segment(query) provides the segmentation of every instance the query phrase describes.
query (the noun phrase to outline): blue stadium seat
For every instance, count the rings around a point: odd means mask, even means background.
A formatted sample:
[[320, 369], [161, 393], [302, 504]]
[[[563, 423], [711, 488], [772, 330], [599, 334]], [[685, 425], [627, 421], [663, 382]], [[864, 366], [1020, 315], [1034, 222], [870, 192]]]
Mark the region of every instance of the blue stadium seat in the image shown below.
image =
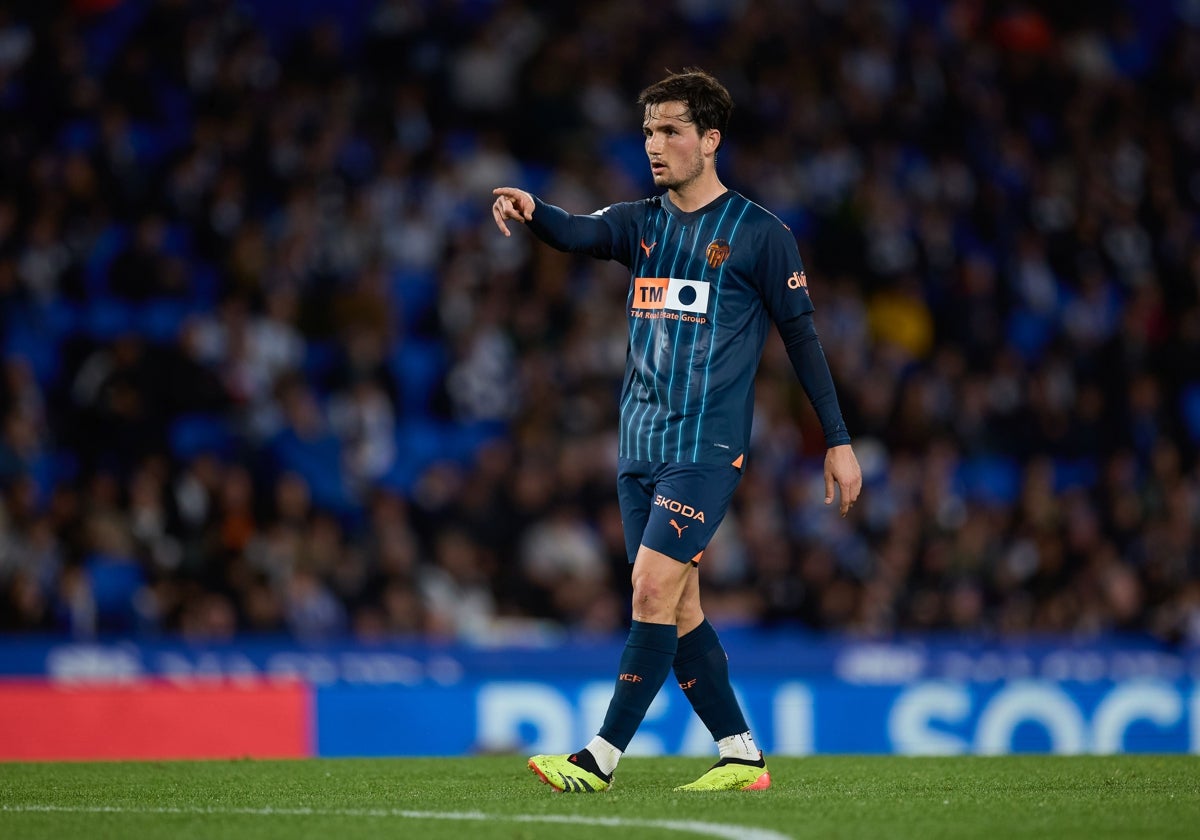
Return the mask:
[[97, 554], [92, 554], [85, 560], [84, 567], [90, 581], [97, 614], [98, 626], [101, 631], [120, 632], [131, 630], [136, 622], [135, 596], [145, 583], [145, 576], [141, 567], [134, 558]]
[[430, 270], [401, 269], [393, 272], [390, 278], [390, 292], [393, 299], [400, 302], [404, 330], [407, 334], [415, 331], [436, 305], [438, 297], [438, 284], [436, 274]]
[[221, 414], [186, 414], [175, 418], [171, 423], [168, 433], [169, 445], [173, 454], [182, 461], [188, 461], [201, 454], [211, 454], [224, 458], [232, 455], [236, 447], [236, 437], [226, 416]]
[[63, 298], [56, 298], [40, 308], [38, 321], [44, 328], [46, 334], [52, 337], [52, 341], [59, 342], [77, 335], [81, 325], [81, 306]]
[[449, 446], [449, 427], [445, 424], [422, 418], [411, 418], [398, 425], [395, 436], [397, 453], [393, 467], [377, 482], [381, 487], [406, 495], [410, 494], [421, 475], [435, 462], [446, 459]]
[[608, 138], [603, 145], [603, 156], [610, 160], [635, 184], [648, 188], [652, 187], [644, 143], [640, 135], [630, 133]]
[[475, 460], [480, 450], [490, 442], [507, 437], [509, 433], [506, 424], [494, 421], [475, 421], [477, 422], [455, 424], [451, 427], [448, 451], [455, 461], [469, 467]]
[[172, 298], [157, 298], [145, 302], [136, 309], [135, 318], [138, 332], [152, 342], [163, 344], [173, 343], [178, 336], [182, 326], [189, 316], [192, 310], [186, 302]]
[[1181, 394], [1181, 408], [1186, 428], [1191, 440], [1196, 443], [1200, 443], [1200, 382], [1193, 382], [1183, 388]]
[[1024, 308], [1018, 308], [1010, 315], [1006, 328], [1006, 335], [1009, 343], [1018, 350], [1023, 358], [1028, 361], [1035, 361], [1041, 358], [1046, 347], [1055, 335], [1055, 323], [1052, 318], [1040, 316]]
[[1060, 493], [1073, 489], [1093, 486], [1099, 477], [1099, 468], [1095, 461], [1087, 458], [1078, 460], [1056, 459], [1054, 463], [1054, 492]]
[[336, 367], [339, 357], [339, 345], [333, 340], [319, 340], [309, 337], [304, 344], [304, 357], [302, 364], [306, 379], [316, 388], [320, 389], [327, 380]]
[[1021, 481], [1021, 467], [1014, 459], [997, 456], [980, 456], [963, 462], [957, 471], [956, 482], [968, 500], [984, 505], [1001, 504], [1010, 504], [1016, 501], [1020, 493]]
[[60, 356], [58, 342], [46, 340], [47, 336], [42, 331], [37, 320], [14, 319], [10, 322], [2, 325], [5, 333], [0, 344], [0, 353], [5, 357], [19, 357], [25, 359], [30, 366], [37, 381], [44, 387], [50, 385], [58, 375], [60, 368]]
[[201, 308], [212, 309], [216, 306], [223, 285], [218, 272], [213, 266], [200, 260], [190, 260], [189, 265], [189, 286], [191, 293], [189, 298], [192, 303]]
[[435, 391], [444, 379], [448, 366], [445, 347], [439, 342], [410, 339], [397, 346], [390, 355], [388, 366], [401, 399], [400, 411], [409, 416], [425, 417], [429, 415]]
[[87, 296], [91, 298], [108, 294], [109, 289], [108, 274], [113, 261], [130, 244], [132, 233], [127, 225], [111, 224], [100, 233], [93, 244], [84, 266], [84, 286]]
[[449, 462], [469, 469], [483, 446], [493, 440], [506, 436], [507, 430], [504, 424], [490, 421], [461, 424], [416, 418], [411, 418], [398, 426], [396, 434], [397, 456], [392, 468], [377, 482], [380, 487], [409, 496], [422, 474], [437, 462]]
[[98, 297], [90, 301], [83, 313], [84, 331], [91, 337], [99, 341], [106, 341], [137, 331], [135, 307], [110, 297]]
[[99, 133], [95, 119], [76, 119], [64, 126], [58, 134], [57, 144], [64, 152], [91, 152], [97, 144]]
[[272, 438], [268, 446], [278, 469], [284, 472], [293, 472], [302, 477], [307, 484], [315, 507], [341, 515], [351, 515], [361, 507], [347, 485], [343, 467], [343, 450], [340, 440], [332, 434], [323, 434], [315, 439], [301, 439], [292, 429], [285, 429]]
[[91, 71], [101, 77], [144, 17], [146, 4], [139, 2], [118, 2], [110, 5], [103, 13], [89, 18], [87, 27], [83, 29], [88, 65]]

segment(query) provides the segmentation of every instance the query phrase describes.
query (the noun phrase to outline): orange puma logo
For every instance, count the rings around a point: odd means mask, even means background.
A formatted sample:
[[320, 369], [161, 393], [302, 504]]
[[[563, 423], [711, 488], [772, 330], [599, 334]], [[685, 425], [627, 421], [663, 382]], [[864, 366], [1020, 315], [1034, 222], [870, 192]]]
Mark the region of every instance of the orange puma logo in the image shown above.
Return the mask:
[[649, 245], [646, 244], [642, 238], [640, 241], [640, 245], [646, 255], [647, 259], [649, 258], [652, 250], [658, 242], [654, 242]]
[[669, 520], [669, 524], [676, 529], [679, 538], [683, 537], [681, 532], [691, 526], [679, 526], [674, 519]]

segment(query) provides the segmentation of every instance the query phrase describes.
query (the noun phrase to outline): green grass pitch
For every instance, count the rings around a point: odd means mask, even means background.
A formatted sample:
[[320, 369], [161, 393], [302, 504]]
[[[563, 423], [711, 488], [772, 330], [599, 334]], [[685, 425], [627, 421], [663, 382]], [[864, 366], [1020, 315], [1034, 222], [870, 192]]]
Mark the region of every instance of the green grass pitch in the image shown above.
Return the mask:
[[286, 839], [421, 838], [611, 840], [711, 837], [752, 840], [816, 838], [1149, 838], [1200, 838], [1200, 756], [1051, 757], [1041, 756], [925, 758], [843, 756], [769, 759], [774, 785], [765, 793], [675, 794], [672, 788], [701, 774], [709, 762], [694, 758], [626, 758], [609, 793], [589, 795], [556, 794], [536, 779], [521, 756], [419, 759], [164, 762], [0, 763], [0, 838], [173, 838], [275, 838]]

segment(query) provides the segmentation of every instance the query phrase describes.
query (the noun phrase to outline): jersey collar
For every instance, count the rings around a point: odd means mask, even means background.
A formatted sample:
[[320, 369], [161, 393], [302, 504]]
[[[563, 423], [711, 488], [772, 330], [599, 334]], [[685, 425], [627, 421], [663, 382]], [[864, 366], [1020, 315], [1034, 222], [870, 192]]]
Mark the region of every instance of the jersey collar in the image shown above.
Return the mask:
[[738, 194], [733, 190], [727, 189], [726, 191], [709, 203], [694, 211], [686, 212], [679, 209], [670, 199], [668, 192], [661, 195], [662, 206], [682, 224], [687, 224], [696, 218], [719, 207]]

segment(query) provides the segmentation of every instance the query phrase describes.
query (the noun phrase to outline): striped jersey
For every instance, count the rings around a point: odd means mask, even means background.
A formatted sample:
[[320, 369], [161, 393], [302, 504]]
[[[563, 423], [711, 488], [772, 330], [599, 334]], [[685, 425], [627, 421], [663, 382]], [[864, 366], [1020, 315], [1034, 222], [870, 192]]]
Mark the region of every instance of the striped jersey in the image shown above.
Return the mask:
[[612, 241], [585, 249], [594, 256], [617, 260], [632, 270], [627, 300], [629, 347], [620, 403], [620, 456], [658, 462], [741, 463], [749, 444], [755, 377], [771, 322], [781, 323], [813, 311], [795, 238], [776, 216], [734, 191], [729, 191], [696, 212], [682, 212], [665, 195], [610, 206], [593, 215], [607, 223]]

